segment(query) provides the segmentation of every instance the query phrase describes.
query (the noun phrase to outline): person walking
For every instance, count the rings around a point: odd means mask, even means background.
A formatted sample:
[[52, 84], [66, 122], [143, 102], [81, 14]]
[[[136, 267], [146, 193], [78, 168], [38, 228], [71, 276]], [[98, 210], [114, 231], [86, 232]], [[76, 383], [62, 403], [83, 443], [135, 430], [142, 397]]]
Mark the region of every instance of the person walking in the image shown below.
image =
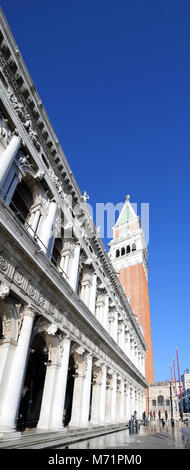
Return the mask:
[[166, 409], [165, 412], [165, 416], [166, 422], [168, 418], [168, 414]]
[[159, 421], [161, 418], [161, 411], [159, 409], [158, 413]]
[[156, 414], [154, 409], [153, 413], [153, 416], [155, 422], [155, 420]]

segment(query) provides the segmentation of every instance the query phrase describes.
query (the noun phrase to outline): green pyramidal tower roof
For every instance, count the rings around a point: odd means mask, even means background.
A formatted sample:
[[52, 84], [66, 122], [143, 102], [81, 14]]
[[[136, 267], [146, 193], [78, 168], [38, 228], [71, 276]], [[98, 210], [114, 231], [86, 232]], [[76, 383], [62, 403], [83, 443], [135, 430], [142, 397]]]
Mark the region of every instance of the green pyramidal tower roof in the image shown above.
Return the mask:
[[128, 195], [125, 203], [121, 211], [118, 219], [115, 226], [123, 225], [124, 224], [129, 223], [137, 217], [137, 216], [129, 201], [129, 197]]

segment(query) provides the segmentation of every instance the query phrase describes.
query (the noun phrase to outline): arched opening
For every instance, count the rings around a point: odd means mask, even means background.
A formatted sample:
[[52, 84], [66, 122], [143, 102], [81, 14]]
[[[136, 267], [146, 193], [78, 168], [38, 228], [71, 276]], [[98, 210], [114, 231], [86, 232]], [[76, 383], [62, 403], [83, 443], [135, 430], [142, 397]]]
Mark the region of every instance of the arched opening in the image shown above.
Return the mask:
[[136, 251], [136, 243], [133, 243], [132, 246], [132, 252]]
[[125, 255], [125, 248], [123, 246], [121, 249], [121, 256]]
[[18, 421], [17, 428], [22, 431], [27, 428], [31, 428], [36, 427], [39, 419], [44, 385], [46, 370], [46, 363], [48, 359], [48, 352], [45, 340], [42, 334], [38, 333], [34, 338], [32, 342], [28, 362], [25, 378], [18, 417]]
[[4, 338], [3, 337], [3, 327], [1, 315], [0, 316], [0, 339]]
[[128, 245], [126, 249], [126, 252], [127, 254], [130, 253], [131, 249], [130, 250], [130, 245]]
[[49, 169], [49, 164], [46, 159], [44, 155], [42, 154], [41, 153], [41, 157], [46, 167]]
[[21, 181], [17, 186], [14, 193], [10, 204], [10, 208], [15, 212], [20, 221], [24, 224], [30, 211], [30, 209], [33, 203], [33, 197], [27, 185], [24, 181]]
[[164, 396], [160, 395], [157, 397], [157, 402], [158, 406], [159, 406], [163, 407], [164, 405]]
[[68, 371], [67, 383], [66, 390], [65, 403], [64, 408], [63, 421], [63, 425], [66, 426], [68, 425], [71, 419], [72, 407], [73, 395], [75, 375], [75, 362], [72, 354], [70, 357]]
[[51, 260], [54, 265], [58, 268], [60, 267], [61, 255], [62, 246], [62, 242], [61, 238], [56, 238], [54, 242], [54, 246], [53, 248]]
[[118, 248], [116, 251], [116, 258], [120, 256], [120, 250]]

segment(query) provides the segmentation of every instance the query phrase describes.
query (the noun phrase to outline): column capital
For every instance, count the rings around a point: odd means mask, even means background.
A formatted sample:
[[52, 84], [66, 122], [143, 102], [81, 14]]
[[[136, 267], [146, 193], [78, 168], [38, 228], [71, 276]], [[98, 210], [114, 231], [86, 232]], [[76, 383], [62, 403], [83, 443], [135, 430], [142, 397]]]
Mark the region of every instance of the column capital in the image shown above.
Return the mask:
[[71, 343], [71, 336], [69, 334], [65, 334], [62, 339], [63, 343]]
[[5, 299], [9, 294], [10, 293], [10, 289], [8, 285], [5, 283], [1, 283], [0, 286], [0, 297], [1, 299]]
[[35, 306], [31, 305], [27, 305], [24, 310], [23, 315], [24, 317], [29, 316], [33, 318], [34, 318], [37, 313], [38, 315], [38, 312]]

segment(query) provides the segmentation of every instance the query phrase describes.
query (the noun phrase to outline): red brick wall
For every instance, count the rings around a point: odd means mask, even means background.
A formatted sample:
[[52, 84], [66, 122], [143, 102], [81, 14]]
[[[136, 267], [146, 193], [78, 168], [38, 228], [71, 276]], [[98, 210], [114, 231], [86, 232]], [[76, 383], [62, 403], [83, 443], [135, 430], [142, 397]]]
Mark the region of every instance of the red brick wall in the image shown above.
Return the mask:
[[145, 354], [145, 376], [148, 383], [154, 383], [153, 355], [152, 348], [152, 340], [151, 327], [150, 312], [149, 299], [148, 282], [142, 264], [136, 264], [136, 265], [121, 269], [119, 275], [119, 279], [125, 290], [126, 297], [131, 299], [130, 303], [133, 310], [137, 318], [139, 325], [142, 325], [144, 334], [145, 341], [148, 349]]

